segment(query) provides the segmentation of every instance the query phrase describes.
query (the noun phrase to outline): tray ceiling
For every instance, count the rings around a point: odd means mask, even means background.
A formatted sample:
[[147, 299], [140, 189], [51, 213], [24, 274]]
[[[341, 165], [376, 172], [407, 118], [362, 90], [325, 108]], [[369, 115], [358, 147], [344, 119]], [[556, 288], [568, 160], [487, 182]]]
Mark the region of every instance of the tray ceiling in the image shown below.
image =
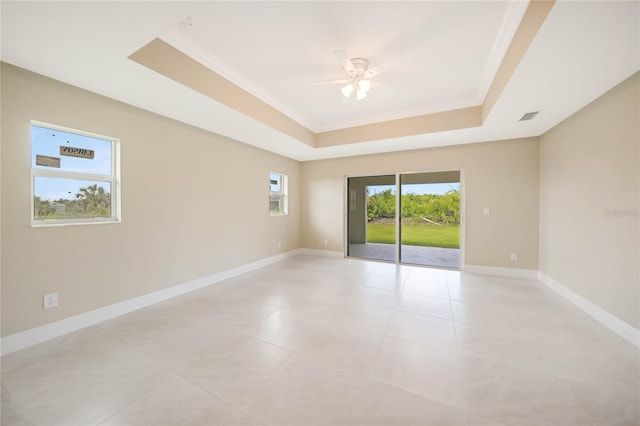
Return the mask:
[[[639, 70], [639, 2], [525, 2], [521, 1], [327, 2], [2, 2], [2, 60], [58, 80], [299, 160], [305, 160], [539, 135]], [[315, 85], [318, 81], [342, 79], [345, 74], [333, 51], [343, 49], [352, 57], [364, 57], [381, 70], [367, 98], [356, 103], [341, 96], [339, 84]], [[541, 110], [533, 121], [518, 122], [522, 114]]]

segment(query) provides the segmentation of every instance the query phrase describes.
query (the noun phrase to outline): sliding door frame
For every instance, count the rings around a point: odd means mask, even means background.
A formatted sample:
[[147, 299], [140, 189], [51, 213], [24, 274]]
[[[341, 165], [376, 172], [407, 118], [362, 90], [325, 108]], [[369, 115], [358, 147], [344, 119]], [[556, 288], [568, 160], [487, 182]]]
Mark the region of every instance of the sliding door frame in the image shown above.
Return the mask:
[[[399, 260], [397, 246], [398, 246], [397, 241], [398, 228], [396, 223], [395, 231], [396, 241], [394, 244], [395, 248], [395, 260], [390, 260], [370, 258], [366, 258], [354, 256], [349, 256], [350, 246], [349, 223], [349, 217], [352, 200], [349, 185], [349, 179], [354, 178], [368, 178], [393, 177], [394, 183], [389, 185], [395, 186], [396, 190], [396, 195], [395, 204], [396, 210], [394, 220], [397, 221], [398, 213], [397, 207], [398, 205], [398, 195], [397, 197], [399, 173], [395, 172], [390, 172], [388, 173], [375, 173], [359, 175], [344, 175], [343, 194], [345, 195], [343, 198], [344, 202], [343, 223], [343, 257], [347, 258], [368, 260], [389, 263], [398, 263]], [[367, 231], [365, 226], [365, 243], [367, 238]], [[365, 213], [365, 224], [366, 222], [366, 210]]]
[[343, 193], [344, 206], [343, 217], [343, 254], [345, 258], [362, 259], [349, 256], [349, 213], [351, 200], [349, 190], [349, 178], [355, 178], [385, 176], [395, 175], [396, 196], [395, 203], [395, 261], [390, 261], [374, 259], [369, 259], [375, 261], [399, 264], [403, 264], [401, 260], [401, 196], [401, 175], [412, 174], [423, 174], [458, 171], [460, 174], [460, 231], [460, 259], [459, 270], [463, 270], [465, 264], [466, 206], [466, 191], [465, 174], [463, 168], [457, 169], [447, 169], [423, 171], [387, 172], [360, 174], [350, 174], [344, 176]]

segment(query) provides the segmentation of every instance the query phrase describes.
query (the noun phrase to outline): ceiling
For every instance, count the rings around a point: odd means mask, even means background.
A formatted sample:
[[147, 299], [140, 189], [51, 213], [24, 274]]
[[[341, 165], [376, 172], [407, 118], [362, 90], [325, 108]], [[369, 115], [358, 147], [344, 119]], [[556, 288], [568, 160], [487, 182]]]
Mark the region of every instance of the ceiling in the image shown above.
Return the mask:
[[[330, 130], [378, 121], [476, 105], [482, 102], [491, 78], [526, 7], [526, 3], [494, 2], [410, 2], [400, 6], [387, 2], [373, 2], [365, 5], [355, 2], [220, 2], [203, 8], [189, 20], [162, 36], [166, 41], [223, 70], [227, 76], [314, 132]], [[381, 89], [374, 88], [365, 102], [347, 102], [339, 90], [343, 85], [312, 85], [316, 82], [345, 78], [345, 72], [333, 52], [338, 49], [345, 49], [351, 56], [369, 59], [371, 69], [380, 66], [387, 68], [373, 80], [384, 85]]]
[[[638, 2], [591, 1], [528, 2], [524, 1], [304, 2], [56, 2], [1, 2], [1, 60], [109, 97], [300, 161], [532, 136], [542, 134], [640, 69], [640, 8]], [[377, 83], [363, 101], [346, 100], [340, 92], [341, 84], [315, 84], [344, 78], [345, 72], [333, 53], [337, 49], [369, 60], [372, 68], [382, 71], [372, 79]], [[523, 122], [517, 121], [526, 112], [541, 111], [534, 120]]]

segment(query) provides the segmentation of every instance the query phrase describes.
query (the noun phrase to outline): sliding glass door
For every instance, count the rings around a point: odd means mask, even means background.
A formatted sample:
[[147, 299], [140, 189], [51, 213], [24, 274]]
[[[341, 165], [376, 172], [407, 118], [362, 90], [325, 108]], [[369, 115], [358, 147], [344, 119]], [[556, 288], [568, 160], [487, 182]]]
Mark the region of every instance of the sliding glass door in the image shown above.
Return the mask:
[[348, 204], [348, 256], [369, 259], [456, 269], [460, 267], [461, 188], [460, 171], [408, 173], [390, 175], [355, 177], [347, 178]]
[[349, 199], [348, 226], [348, 256], [378, 260], [391, 261], [395, 262], [397, 258], [396, 239], [397, 232], [396, 227], [396, 175], [384, 175], [382, 176], [373, 176], [348, 178], [348, 195]]
[[447, 172], [415, 173], [399, 175], [401, 216], [400, 227], [400, 262], [412, 264], [458, 269], [460, 265], [460, 225], [461, 221], [460, 176], [460, 171], [449, 171]]

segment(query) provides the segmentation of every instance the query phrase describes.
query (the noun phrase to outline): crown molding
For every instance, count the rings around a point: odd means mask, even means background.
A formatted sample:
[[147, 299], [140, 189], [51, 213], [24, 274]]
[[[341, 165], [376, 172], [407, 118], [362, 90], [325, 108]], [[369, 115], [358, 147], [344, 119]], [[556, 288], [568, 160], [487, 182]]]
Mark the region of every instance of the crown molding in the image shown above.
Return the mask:
[[496, 39], [484, 71], [480, 84], [478, 94], [478, 105], [484, 100], [507, 52], [516, 32], [518, 29], [528, 7], [530, 1], [513, 1], [510, 2], [502, 22]]

